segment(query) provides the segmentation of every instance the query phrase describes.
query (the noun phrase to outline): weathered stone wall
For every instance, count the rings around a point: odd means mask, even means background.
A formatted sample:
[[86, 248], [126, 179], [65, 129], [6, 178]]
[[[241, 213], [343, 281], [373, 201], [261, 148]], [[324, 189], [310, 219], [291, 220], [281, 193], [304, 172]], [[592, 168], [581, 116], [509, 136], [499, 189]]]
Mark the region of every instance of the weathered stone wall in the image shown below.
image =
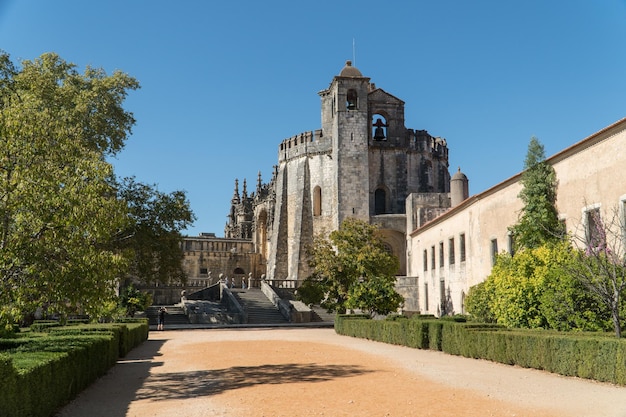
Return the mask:
[[[282, 141], [278, 150], [278, 164], [274, 183], [275, 199], [273, 207], [271, 230], [266, 233], [267, 243], [260, 242], [258, 238], [262, 233], [258, 228], [261, 222], [257, 221], [256, 237], [257, 247], [267, 247], [267, 279], [282, 279], [303, 280], [310, 274], [307, 259], [306, 249], [315, 235], [336, 230], [345, 218], [354, 218], [377, 223], [381, 228], [381, 234], [392, 251], [400, 260], [399, 274], [406, 273], [405, 200], [409, 193], [427, 189], [445, 193], [449, 192], [448, 155], [445, 140], [434, 138], [425, 131], [407, 129], [404, 125], [404, 102], [374, 86], [353, 67], [348, 64], [338, 76], [334, 77], [328, 89], [321, 91], [322, 129], [299, 134]], [[385, 118], [387, 137], [383, 140], [373, 140], [372, 119], [375, 114]], [[375, 210], [377, 190], [384, 190], [385, 204], [382, 210]], [[393, 215], [393, 221], [377, 215]]]
[[[369, 79], [364, 77], [348, 78], [339, 76], [334, 79], [330, 89], [337, 98], [337, 103], [332, 134], [335, 145], [333, 151], [333, 158], [336, 162], [337, 199], [338, 209], [337, 227], [347, 218], [355, 218], [368, 221], [370, 212], [369, 205], [369, 176], [368, 145], [369, 133], [371, 124], [368, 115], [367, 99], [369, 83]], [[346, 96], [351, 90], [356, 92], [358, 98], [356, 108], [352, 109], [346, 108]]]
[[398, 293], [404, 298], [404, 303], [402, 309], [403, 311], [412, 312], [419, 312], [420, 310], [419, 300], [418, 279], [417, 277], [403, 276], [398, 276], [397, 279], [395, 288]]
[[221, 274], [232, 279], [236, 279], [239, 287], [243, 277], [247, 278], [251, 272], [254, 279], [259, 277], [266, 272], [262, 255], [256, 252], [254, 245], [251, 241], [238, 239], [229, 239], [198, 236], [200, 237], [185, 237], [182, 244], [184, 253], [183, 267], [190, 287], [201, 287], [215, 283]]

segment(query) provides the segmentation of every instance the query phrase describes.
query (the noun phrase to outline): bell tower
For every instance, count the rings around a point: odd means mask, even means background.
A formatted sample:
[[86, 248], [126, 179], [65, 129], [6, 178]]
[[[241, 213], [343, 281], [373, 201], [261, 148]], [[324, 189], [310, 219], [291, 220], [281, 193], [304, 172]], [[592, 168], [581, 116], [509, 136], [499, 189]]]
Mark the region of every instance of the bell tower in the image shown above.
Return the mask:
[[332, 148], [331, 156], [333, 164], [336, 188], [333, 190], [337, 201], [335, 217], [336, 227], [346, 218], [353, 217], [369, 222], [369, 182], [368, 143], [371, 124], [368, 114], [368, 95], [370, 78], [363, 76], [357, 68], [352, 66], [351, 61], [347, 61], [340, 74], [334, 77], [328, 89], [319, 93], [322, 100], [322, 128], [323, 136], [331, 136]]

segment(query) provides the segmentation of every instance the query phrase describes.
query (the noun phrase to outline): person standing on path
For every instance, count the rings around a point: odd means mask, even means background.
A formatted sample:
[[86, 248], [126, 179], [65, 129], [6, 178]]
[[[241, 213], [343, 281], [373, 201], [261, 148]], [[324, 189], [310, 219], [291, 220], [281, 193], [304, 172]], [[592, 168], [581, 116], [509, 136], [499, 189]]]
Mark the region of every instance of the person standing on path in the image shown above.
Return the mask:
[[164, 321], [167, 310], [166, 308], [162, 306], [158, 311], [158, 321], [157, 330], [161, 331], [164, 330]]

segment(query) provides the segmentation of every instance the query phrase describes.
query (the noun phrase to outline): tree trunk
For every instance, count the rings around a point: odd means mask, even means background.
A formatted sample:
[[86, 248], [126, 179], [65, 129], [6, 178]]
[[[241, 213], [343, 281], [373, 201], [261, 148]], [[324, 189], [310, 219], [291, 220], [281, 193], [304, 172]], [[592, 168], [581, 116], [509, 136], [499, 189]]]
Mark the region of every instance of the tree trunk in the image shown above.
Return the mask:
[[619, 313], [620, 313], [619, 303], [618, 303], [612, 307], [612, 312], [611, 310], [612, 317], [615, 333], [617, 338], [621, 338], [621, 328], [620, 317]]

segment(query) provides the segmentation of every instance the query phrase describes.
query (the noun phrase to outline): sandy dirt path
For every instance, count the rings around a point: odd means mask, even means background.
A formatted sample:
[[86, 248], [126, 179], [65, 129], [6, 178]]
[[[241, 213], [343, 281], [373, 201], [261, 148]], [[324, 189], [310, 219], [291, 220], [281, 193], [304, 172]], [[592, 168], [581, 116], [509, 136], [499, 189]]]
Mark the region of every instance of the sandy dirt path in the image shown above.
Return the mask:
[[58, 417], [233, 416], [455, 416], [626, 417], [626, 388], [579, 379], [562, 377], [543, 372], [452, 356], [437, 352], [419, 350], [337, 335], [332, 329], [285, 328], [281, 329], [230, 329], [151, 332], [149, 340], [131, 352], [108, 373], [58, 413]]

